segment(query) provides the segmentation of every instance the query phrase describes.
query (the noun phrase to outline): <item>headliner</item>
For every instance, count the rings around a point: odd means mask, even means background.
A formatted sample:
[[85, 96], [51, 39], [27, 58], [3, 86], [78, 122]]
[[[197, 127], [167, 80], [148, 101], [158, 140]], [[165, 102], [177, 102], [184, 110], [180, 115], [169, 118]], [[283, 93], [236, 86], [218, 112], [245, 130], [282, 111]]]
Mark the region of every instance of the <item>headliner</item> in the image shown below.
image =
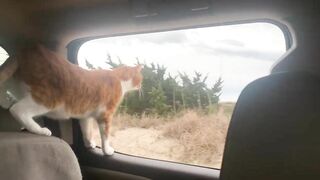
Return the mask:
[[[0, 19], [0, 43], [13, 42], [18, 39], [25, 38], [39, 39], [43, 41], [53, 42], [57, 43], [59, 47], [64, 47], [71, 41], [75, 39], [98, 36], [110, 36], [118, 34], [124, 34], [175, 29], [197, 26], [219, 25], [221, 23], [243, 21], [243, 20], [272, 19], [284, 23], [294, 14], [303, 14], [310, 11], [310, 7], [313, 7], [313, 1], [306, 2], [287, 0], [275, 0], [271, 1], [255, 0], [225, 0], [169, 1], [163, 0], [153, 1], [139, 0], [141, 1], [118, 0], [58, 0], [54, 1], [48, 0], [30, 0], [26, 1], [8, 0], [1, 2], [0, 12], [2, 12]], [[200, 10], [204, 7], [208, 9]], [[198, 12], [193, 10], [198, 8]]]

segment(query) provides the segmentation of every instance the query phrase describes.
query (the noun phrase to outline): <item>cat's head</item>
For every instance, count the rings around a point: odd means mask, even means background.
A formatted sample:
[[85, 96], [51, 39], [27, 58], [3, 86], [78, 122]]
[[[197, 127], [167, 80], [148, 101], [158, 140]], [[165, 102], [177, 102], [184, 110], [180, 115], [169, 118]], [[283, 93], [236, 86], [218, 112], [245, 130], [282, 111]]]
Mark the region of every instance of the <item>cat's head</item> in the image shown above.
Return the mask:
[[133, 67], [127, 66], [121, 66], [113, 69], [113, 70], [117, 75], [121, 81], [121, 83], [125, 91], [138, 90], [141, 88], [143, 78], [142, 75], [141, 71], [143, 67], [142, 65], [138, 65]]

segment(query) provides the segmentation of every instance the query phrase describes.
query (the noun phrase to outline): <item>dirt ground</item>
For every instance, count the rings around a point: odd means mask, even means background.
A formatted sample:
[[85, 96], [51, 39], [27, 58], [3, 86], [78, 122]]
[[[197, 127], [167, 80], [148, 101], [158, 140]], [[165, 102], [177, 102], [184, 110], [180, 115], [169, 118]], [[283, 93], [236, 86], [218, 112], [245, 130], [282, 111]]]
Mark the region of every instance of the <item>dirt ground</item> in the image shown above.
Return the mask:
[[120, 152], [131, 154], [139, 156], [155, 158], [164, 160], [177, 161], [179, 160], [179, 154], [183, 153], [183, 146], [181, 146], [177, 140], [166, 138], [162, 136], [162, 132], [158, 130], [153, 129], [133, 128], [126, 128], [128, 129], [117, 131], [112, 137], [111, 142], [115, 149]]
[[[183, 145], [179, 143], [179, 141], [175, 139], [171, 138], [164, 137], [161, 130], [140, 128], [134, 127], [132, 128], [128, 128], [123, 130], [119, 130], [114, 133], [111, 137], [111, 144], [116, 151], [126, 154], [156, 159], [171, 161], [176, 162], [180, 162], [181, 160], [180, 156], [184, 153], [185, 150]], [[221, 157], [216, 159], [215, 164], [203, 164], [191, 163], [194, 164], [211, 167], [220, 168], [221, 164]], [[101, 143], [99, 135], [97, 133], [96, 138], [97, 144], [99, 147]]]
[[[184, 120], [189, 119], [197, 119], [191, 122], [204, 121], [210, 119], [214, 119], [215, 124], [209, 127], [214, 131], [206, 141], [211, 141], [220, 137], [220, 141], [216, 142], [218, 150], [212, 151], [207, 150], [202, 153], [204, 147], [200, 145], [199, 147], [193, 147], [193, 151], [199, 149], [198, 153], [193, 152], [190, 159], [189, 157], [190, 147], [186, 146], [186, 142], [176, 137], [172, 138], [165, 135], [168, 130], [167, 125], [172, 126], [168, 122], [165, 124], [159, 122], [163, 125], [157, 125], [152, 122], [148, 127], [144, 127], [152, 121], [160, 121], [149, 117], [144, 118], [144, 119], [121, 115], [114, 120], [123, 122], [114, 125], [111, 135], [111, 144], [117, 152], [138, 156], [150, 158], [197, 165], [217, 168], [221, 168], [222, 155], [226, 130], [229, 122], [233, 107], [233, 104], [224, 104], [223, 108], [220, 108], [216, 115], [212, 116], [199, 116], [192, 117], [192, 114], [187, 114]], [[100, 146], [101, 142], [98, 131], [95, 131], [96, 144]], [[183, 117], [180, 119], [173, 119], [179, 122], [175, 124], [183, 123], [187, 123], [187, 121], [180, 121]], [[187, 128], [178, 126], [177, 128], [183, 128], [181, 129]], [[222, 131], [216, 131], [221, 129], [225, 129]], [[185, 135], [184, 131], [181, 135]], [[195, 123], [190, 125], [196, 125]]]

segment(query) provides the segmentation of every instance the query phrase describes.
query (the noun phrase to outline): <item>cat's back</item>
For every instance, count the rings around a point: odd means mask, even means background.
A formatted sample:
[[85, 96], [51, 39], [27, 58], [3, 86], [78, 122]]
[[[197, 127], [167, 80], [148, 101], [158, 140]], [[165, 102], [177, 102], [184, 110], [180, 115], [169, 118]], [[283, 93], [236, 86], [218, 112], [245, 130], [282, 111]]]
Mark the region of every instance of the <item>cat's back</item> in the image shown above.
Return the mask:
[[36, 84], [44, 84], [48, 86], [50, 85], [58, 87], [58, 83], [64, 83], [64, 81], [70, 78], [78, 71], [82, 71], [70, 63], [65, 59], [59, 56], [55, 53], [47, 48], [41, 45], [33, 45], [33, 46], [26, 48], [22, 50], [16, 55], [16, 59], [18, 62], [18, 69], [17, 74], [18, 78], [22, 80], [29, 85], [32, 86]]
[[[65, 59], [59, 56], [54, 52], [40, 45], [36, 45], [24, 49], [19, 52], [15, 57], [18, 63], [18, 69], [16, 73], [16, 78], [17, 78], [26, 84], [29, 88], [33, 98], [38, 102], [40, 102], [48, 107], [53, 107], [62, 102], [68, 92], [66, 89], [72, 90], [70, 88], [72, 85], [80, 82], [80, 73], [84, 77], [86, 73], [78, 67], [70, 63]], [[71, 91], [76, 92], [75, 88]]]
[[105, 70], [95, 70], [91, 71], [83, 69], [78, 66], [72, 64], [65, 59], [59, 56], [54, 52], [42, 46], [36, 46], [28, 50], [22, 51], [16, 57], [19, 65], [17, 74], [19, 79], [26, 83], [30, 88], [32, 96], [36, 101], [50, 108], [54, 108], [62, 104], [70, 111], [79, 113], [83, 112], [87, 109], [91, 109], [98, 106], [101, 102], [99, 101], [110, 100], [121, 92], [121, 85], [119, 80], [113, 71]]

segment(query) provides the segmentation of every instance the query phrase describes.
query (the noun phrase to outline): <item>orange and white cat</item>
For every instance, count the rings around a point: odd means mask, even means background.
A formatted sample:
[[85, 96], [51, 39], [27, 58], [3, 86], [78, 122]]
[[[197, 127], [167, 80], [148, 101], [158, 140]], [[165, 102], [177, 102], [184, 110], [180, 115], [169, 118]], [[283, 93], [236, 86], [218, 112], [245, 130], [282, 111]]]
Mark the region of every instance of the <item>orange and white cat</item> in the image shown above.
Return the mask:
[[114, 150], [109, 143], [109, 135], [112, 117], [125, 93], [132, 90], [137, 90], [141, 88], [142, 77], [141, 72], [142, 67], [139, 65], [135, 67], [122, 66], [111, 70], [93, 70], [91, 71], [83, 69], [76, 65], [70, 63], [65, 59], [60, 57], [54, 52], [41, 45], [37, 44], [21, 49], [14, 55], [10, 57], [0, 69], [0, 83], [6, 80], [13, 75], [17, 79], [24, 84], [25, 95], [10, 107], [9, 111], [13, 115], [24, 128], [33, 133], [50, 136], [52, 131], [44, 127], [41, 127], [32, 119], [37, 116], [46, 116], [56, 119], [64, 119], [75, 118], [80, 119], [80, 123], [84, 138], [85, 145], [89, 147], [94, 146], [90, 136], [88, 125], [90, 120], [94, 119], [98, 124], [100, 132], [103, 153], [107, 155], [112, 155]]

